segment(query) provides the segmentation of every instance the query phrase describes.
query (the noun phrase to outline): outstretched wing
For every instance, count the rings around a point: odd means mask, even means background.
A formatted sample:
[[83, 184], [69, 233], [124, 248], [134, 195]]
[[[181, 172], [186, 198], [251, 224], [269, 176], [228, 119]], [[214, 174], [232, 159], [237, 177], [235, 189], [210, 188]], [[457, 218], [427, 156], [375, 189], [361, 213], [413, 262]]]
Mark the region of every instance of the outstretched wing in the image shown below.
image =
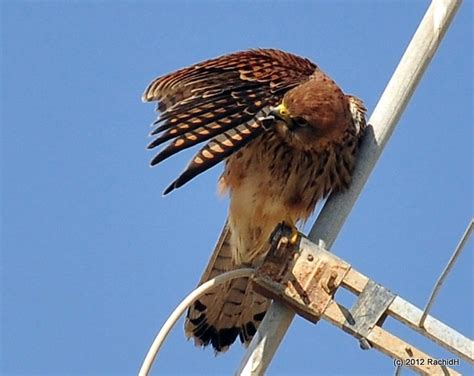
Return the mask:
[[206, 61], [155, 79], [148, 87], [143, 95], [143, 101], [158, 101], [157, 110], [161, 113], [151, 134], [157, 136], [147, 147], [152, 149], [166, 142], [171, 141], [151, 160], [151, 165], [155, 165], [178, 152], [202, 142], [209, 140], [207, 144], [195, 155], [184, 171], [164, 192], [164, 195], [179, 187], [232, 154], [265, 130], [258, 119], [267, 115], [271, 107], [280, 103], [284, 93], [309, 78], [318, 67], [308, 60], [285, 52], [273, 49], [259, 49], [234, 53]]

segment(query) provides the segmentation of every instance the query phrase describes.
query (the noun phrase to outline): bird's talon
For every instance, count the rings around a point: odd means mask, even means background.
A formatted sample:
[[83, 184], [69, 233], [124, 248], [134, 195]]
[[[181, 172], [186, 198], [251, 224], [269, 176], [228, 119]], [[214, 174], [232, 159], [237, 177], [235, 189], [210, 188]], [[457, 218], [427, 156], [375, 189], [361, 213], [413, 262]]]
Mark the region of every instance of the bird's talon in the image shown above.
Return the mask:
[[290, 238], [290, 244], [295, 245], [298, 241], [300, 236], [298, 231], [296, 227], [292, 226], [292, 228]]
[[290, 234], [289, 235], [287, 238], [289, 242], [291, 245], [295, 245], [298, 241], [300, 237], [300, 234], [293, 222], [285, 221], [284, 220], [281, 224], [284, 226], [282, 227], [286, 227], [291, 230]]
[[290, 243], [293, 245], [295, 245], [297, 242], [299, 238], [299, 234], [296, 230], [296, 232], [292, 233], [290, 239]]

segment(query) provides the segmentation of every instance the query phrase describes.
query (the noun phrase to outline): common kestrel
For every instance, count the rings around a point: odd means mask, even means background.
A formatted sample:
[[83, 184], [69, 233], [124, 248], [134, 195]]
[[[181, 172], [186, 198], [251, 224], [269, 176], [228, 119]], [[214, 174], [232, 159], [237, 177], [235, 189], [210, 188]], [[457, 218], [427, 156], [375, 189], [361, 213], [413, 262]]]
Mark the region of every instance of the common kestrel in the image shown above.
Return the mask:
[[[364, 104], [357, 97], [344, 94], [334, 81], [309, 60], [277, 49], [258, 49], [234, 53], [202, 62], [155, 79], [148, 87], [143, 96], [144, 101], [157, 101], [160, 115], [151, 134], [157, 137], [149, 145], [150, 149], [170, 141], [152, 160], [152, 166], [180, 151], [205, 141], [206, 145], [196, 154], [184, 171], [164, 192], [166, 194], [225, 159], [225, 169], [218, 183], [221, 191], [230, 193], [228, 220], [200, 282], [201, 283], [223, 272], [244, 266], [257, 266], [265, 256], [265, 245], [273, 229], [282, 222], [292, 225], [309, 217], [318, 201], [332, 192], [343, 190], [349, 186], [356, 159], [358, 145], [366, 125]], [[264, 316], [269, 303], [267, 299], [254, 292], [247, 278], [241, 278], [214, 289], [198, 300], [188, 311], [185, 326], [186, 335], [194, 338], [196, 344], [203, 346], [212, 345], [216, 352], [226, 351], [239, 335], [241, 343], [248, 344]]]

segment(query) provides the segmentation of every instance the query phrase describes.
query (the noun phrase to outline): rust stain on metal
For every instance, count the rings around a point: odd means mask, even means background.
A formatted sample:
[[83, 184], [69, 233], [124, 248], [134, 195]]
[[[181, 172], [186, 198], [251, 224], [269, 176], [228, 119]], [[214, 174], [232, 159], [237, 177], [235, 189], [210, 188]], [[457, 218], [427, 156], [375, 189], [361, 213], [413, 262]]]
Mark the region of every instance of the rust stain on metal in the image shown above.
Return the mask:
[[280, 225], [274, 232], [272, 236], [268, 253], [262, 264], [257, 270], [253, 279], [254, 287], [257, 292], [267, 297], [278, 300], [289, 306], [298, 314], [313, 322], [317, 322], [332, 299], [335, 292], [350, 268], [348, 264], [326, 251], [312, 244], [302, 237], [295, 243], [288, 240], [291, 232], [289, 228]]

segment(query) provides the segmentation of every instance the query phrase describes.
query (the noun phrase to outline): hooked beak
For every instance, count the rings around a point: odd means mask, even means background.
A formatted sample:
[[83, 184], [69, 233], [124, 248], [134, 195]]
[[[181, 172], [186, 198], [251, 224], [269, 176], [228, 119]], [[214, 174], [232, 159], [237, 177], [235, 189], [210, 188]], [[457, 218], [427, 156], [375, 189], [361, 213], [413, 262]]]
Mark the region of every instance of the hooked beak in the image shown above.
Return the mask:
[[267, 116], [258, 119], [266, 130], [268, 130], [273, 127], [282, 128], [288, 129], [290, 124], [292, 123], [290, 118], [289, 113], [285, 106], [282, 104], [271, 108]]

